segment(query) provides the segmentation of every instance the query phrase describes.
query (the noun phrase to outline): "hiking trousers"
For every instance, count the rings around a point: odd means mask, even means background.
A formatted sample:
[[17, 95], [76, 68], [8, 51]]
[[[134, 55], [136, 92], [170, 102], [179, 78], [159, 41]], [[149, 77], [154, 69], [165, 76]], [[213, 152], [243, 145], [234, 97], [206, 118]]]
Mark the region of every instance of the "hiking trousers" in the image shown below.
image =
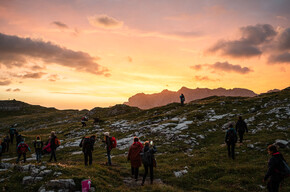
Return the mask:
[[42, 151], [38, 149], [36, 149], [36, 158], [37, 162], [41, 161]]
[[57, 161], [56, 158], [56, 154], [55, 153], [56, 149], [51, 149], [51, 156], [49, 162], [53, 161], [52, 160], [53, 157], [54, 159], [55, 163]]
[[268, 192], [278, 192], [279, 190], [279, 188], [281, 181], [284, 179], [276, 177], [271, 177], [267, 184], [267, 186]]
[[23, 155], [24, 161], [25, 164], [26, 160], [26, 153], [20, 153], [19, 152], [18, 157], [16, 161], [16, 163], [18, 163], [22, 155]]
[[239, 136], [239, 140], [241, 144], [243, 141], [243, 136], [245, 132], [246, 131], [240, 131], [238, 132]]
[[88, 161], [89, 161], [89, 165], [92, 165], [92, 151], [86, 151], [88, 152], [84, 153], [85, 165], [88, 165]]
[[107, 153], [108, 161], [108, 165], [111, 165], [111, 157], [110, 153], [111, 151], [107, 149]]
[[14, 135], [15, 134], [10, 134], [11, 145], [12, 143], [13, 145]]
[[228, 157], [232, 157], [230, 158], [235, 159], [235, 143], [227, 143]]
[[135, 180], [139, 179], [138, 178], [139, 172], [139, 167], [132, 167], [131, 165], [131, 172], [133, 177], [134, 175]]
[[153, 165], [145, 165], [144, 163], [144, 166], [145, 172], [143, 176], [143, 180], [142, 183], [144, 184], [146, 178], [148, 173], [148, 167], [150, 170], [150, 180], [152, 185], [153, 181]]

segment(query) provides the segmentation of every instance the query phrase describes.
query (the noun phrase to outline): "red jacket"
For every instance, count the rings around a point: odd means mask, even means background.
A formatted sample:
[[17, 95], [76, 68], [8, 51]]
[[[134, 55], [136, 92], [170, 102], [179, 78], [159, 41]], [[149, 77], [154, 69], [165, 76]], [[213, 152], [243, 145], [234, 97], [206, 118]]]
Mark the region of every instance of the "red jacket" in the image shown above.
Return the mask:
[[140, 142], [135, 142], [130, 146], [128, 156], [128, 160], [132, 161], [131, 162], [131, 166], [135, 168], [137, 168], [141, 166], [141, 162], [142, 162], [140, 153], [142, 152], [143, 146]]

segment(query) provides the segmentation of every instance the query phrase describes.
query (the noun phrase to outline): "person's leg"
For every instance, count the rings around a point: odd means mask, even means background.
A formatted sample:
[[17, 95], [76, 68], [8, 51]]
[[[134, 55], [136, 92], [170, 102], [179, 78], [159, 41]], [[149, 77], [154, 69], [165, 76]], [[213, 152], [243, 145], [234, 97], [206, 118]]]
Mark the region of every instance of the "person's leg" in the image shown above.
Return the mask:
[[136, 167], [135, 170], [135, 181], [137, 181], [139, 173], [139, 167]]
[[152, 185], [153, 183], [154, 176], [153, 171], [153, 165], [150, 165], [150, 179]]
[[235, 145], [234, 142], [231, 146], [232, 159], [235, 159]]
[[134, 167], [131, 166], [131, 170], [132, 178], [135, 174], [134, 171]]
[[13, 144], [14, 136], [14, 134], [10, 134], [11, 144]]
[[92, 151], [89, 151], [89, 165], [92, 165]]
[[38, 151], [39, 155], [39, 161], [41, 161], [42, 153], [42, 151], [40, 150]]
[[24, 163], [26, 162], [26, 153], [23, 153]]
[[111, 165], [111, 161], [110, 150], [107, 150], [108, 164], [109, 165]]
[[8, 153], [9, 149], [9, 142], [7, 142], [7, 149], [6, 149]]
[[231, 145], [227, 143], [228, 156], [229, 158], [231, 155], [230, 146]]
[[37, 150], [35, 154], [36, 154], [36, 161], [39, 162], [39, 154]]
[[16, 161], [16, 163], [18, 163], [21, 157], [21, 154], [19, 152], [18, 157]]
[[239, 132], [239, 136], [240, 142], [241, 144], [243, 142], [243, 138], [244, 132]]
[[56, 149], [52, 150], [54, 151], [54, 161], [56, 162], [57, 161], [56, 156]]
[[84, 153], [84, 157], [85, 165], [88, 165], [88, 153]]
[[142, 184], [143, 186], [148, 173], [148, 165], [145, 165], [144, 163], [144, 168], [145, 172], [143, 176]]

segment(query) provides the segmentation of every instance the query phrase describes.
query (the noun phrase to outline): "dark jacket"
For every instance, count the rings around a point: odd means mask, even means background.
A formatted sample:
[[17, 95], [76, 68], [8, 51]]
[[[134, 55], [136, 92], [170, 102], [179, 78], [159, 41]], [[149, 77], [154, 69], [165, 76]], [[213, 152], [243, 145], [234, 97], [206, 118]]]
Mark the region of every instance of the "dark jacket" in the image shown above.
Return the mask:
[[81, 141], [79, 145], [81, 148], [82, 146], [82, 151], [85, 153], [92, 152], [94, 150], [94, 146], [95, 140], [93, 137], [84, 137]]
[[264, 180], [267, 180], [271, 175], [271, 179], [273, 179], [277, 180], [282, 179], [282, 177], [281, 172], [282, 172], [284, 167], [283, 162], [285, 160], [283, 156], [280, 152], [275, 152], [277, 153], [273, 153], [271, 158], [268, 163], [268, 170], [266, 174], [265, 175]]
[[151, 149], [149, 146], [145, 146], [143, 150], [142, 151], [142, 163], [145, 165], [153, 165], [153, 160], [155, 159], [154, 154], [155, 152], [156, 154], [157, 150], [155, 146], [154, 145]]
[[106, 146], [107, 151], [111, 151], [112, 149], [112, 148], [111, 144], [112, 146], [111, 137], [107, 136], [105, 136], [105, 140], [101, 142], [104, 142]]
[[55, 139], [58, 138], [56, 136], [52, 136], [50, 140], [50, 144], [52, 144], [50, 146], [52, 150], [55, 150], [57, 147], [55, 143]]
[[135, 142], [130, 146], [128, 156], [128, 160], [132, 161], [131, 162], [131, 166], [137, 168], [141, 166], [141, 157], [140, 153], [142, 152], [143, 146], [140, 142]]
[[239, 119], [236, 124], [235, 127], [237, 132], [246, 132], [244, 131], [248, 132], [247, 124], [246, 124], [244, 120], [241, 120]]
[[[43, 141], [39, 140], [35, 140], [34, 143], [35, 152], [36, 151], [42, 151], [43, 145]], [[40, 143], [40, 148], [37, 148], [37, 143]]]
[[237, 134], [234, 128], [231, 128], [227, 130], [225, 138], [225, 142], [228, 144], [233, 144], [237, 142]]

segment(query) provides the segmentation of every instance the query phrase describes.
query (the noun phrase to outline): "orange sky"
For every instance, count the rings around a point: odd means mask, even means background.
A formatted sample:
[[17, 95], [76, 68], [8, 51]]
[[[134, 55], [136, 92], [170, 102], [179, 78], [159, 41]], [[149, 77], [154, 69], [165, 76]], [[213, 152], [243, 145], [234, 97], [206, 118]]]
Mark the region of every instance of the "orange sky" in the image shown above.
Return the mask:
[[257, 93], [261, 93], [273, 89], [283, 89], [289, 86], [290, 80], [290, 0], [261, 0], [249, 1], [213, 0], [209, 1], [191, 0], [149, 0], [145, 1], [127, 0], [111, 0], [31, 1], [15, 0], [11, 1], [0, 1], [0, 100], [14, 99], [34, 104], [53, 107], [60, 109], [90, 109], [97, 106], [104, 107], [109, 106], [127, 101], [130, 96], [140, 92], [149, 93], [160, 92], [165, 89], [176, 91], [183, 86], [190, 88], [204, 87], [211, 88], [247, 88]]

